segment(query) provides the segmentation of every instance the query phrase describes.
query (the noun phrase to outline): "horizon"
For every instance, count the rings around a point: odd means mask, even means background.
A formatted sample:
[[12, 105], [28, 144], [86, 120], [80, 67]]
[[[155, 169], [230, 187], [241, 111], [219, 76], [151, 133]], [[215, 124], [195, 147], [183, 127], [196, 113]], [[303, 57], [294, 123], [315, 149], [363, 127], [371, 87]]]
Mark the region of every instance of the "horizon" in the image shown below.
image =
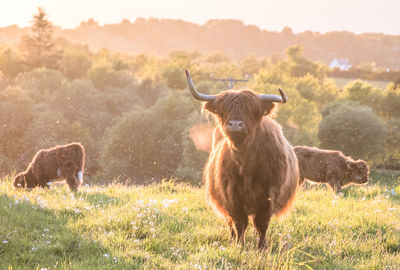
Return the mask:
[[[307, 31], [325, 33], [335, 31], [348, 31], [356, 34], [369, 33], [381, 33], [391, 35], [400, 35], [396, 13], [400, 8], [400, 1], [388, 0], [379, 1], [374, 0], [364, 1], [358, 0], [349, 2], [344, 0], [338, 0], [321, 3], [315, 0], [308, 0], [293, 3], [289, 0], [283, 0], [277, 4], [270, 1], [260, 2], [256, 0], [242, 1], [229, 1], [225, 0], [217, 2], [206, 0], [201, 3], [191, 1], [187, 4], [181, 0], [172, 0], [167, 2], [155, 0], [150, 0], [145, 3], [134, 1], [127, 2], [123, 0], [107, 1], [108, 0], [96, 1], [92, 0], [81, 2], [74, 0], [67, 2], [56, 2], [49, 0], [32, 1], [28, 0], [14, 0], [16, 1], [0, 4], [0, 27], [15, 25], [22, 28], [29, 26], [33, 16], [37, 11], [37, 7], [43, 7], [48, 15], [49, 20], [56, 26], [65, 29], [77, 28], [81, 23], [92, 18], [101, 25], [117, 24], [126, 19], [134, 23], [137, 18], [151, 19], [149, 18], [160, 19], [182, 20], [186, 22], [202, 25], [211, 20], [240, 20], [246, 25], [254, 25], [263, 30], [280, 32], [284, 27], [290, 27], [295, 34]], [[229, 5], [229, 9], [225, 8]]]

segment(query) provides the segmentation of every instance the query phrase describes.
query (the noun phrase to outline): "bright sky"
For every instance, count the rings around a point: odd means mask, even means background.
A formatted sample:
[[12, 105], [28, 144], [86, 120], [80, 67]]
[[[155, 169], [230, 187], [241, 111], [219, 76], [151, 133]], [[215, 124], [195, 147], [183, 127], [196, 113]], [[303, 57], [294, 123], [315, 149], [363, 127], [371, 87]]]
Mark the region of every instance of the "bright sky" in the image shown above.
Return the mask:
[[49, 15], [49, 19], [56, 25], [65, 28], [73, 28], [77, 26], [84, 20], [94, 18], [100, 25], [112, 23], [119, 23], [124, 17], [134, 22], [137, 17], [147, 18], [163, 18], [180, 19], [191, 22], [202, 24], [211, 19], [236, 19], [241, 20], [246, 24], [254, 24], [262, 29], [280, 31], [286, 26], [291, 27], [296, 33], [308, 30], [324, 33], [335, 30], [348, 30], [356, 33], [373, 32], [379, 32], [400, 35], [400, 0], [0, 0], [0, 27], [16, 24], [20, 26], [26, 26], [30, 23], [32, 16], [36, 11], [38, 6], [42, 6]]

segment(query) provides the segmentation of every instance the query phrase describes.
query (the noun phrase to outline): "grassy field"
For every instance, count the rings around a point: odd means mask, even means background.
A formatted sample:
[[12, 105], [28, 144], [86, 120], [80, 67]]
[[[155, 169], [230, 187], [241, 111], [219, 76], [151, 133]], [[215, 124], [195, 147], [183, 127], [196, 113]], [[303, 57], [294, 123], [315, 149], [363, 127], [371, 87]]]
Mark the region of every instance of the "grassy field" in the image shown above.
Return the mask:
[[[341, 88], [342, 88], [348, 83], [352, 81], [357, 80], [357, 78], [345, 78], [334, 77], [330, 78], [333, 79], [338, 87]], [[364, 81], [377, 87], [381, 89], [385, 89], [386, 87], [390, 82], [391, 81], [382, 81], [370, 80], [366, 80], [362, 79], [362, 81]]]
[[268, 248], [262, 252], [256, 249], [257, 240], [252, 225], [247, 232], [245, 246], [241, 247], [229, 241], [227, 228], [223, 220], [218, 219], [205, 205], [203, 189], [166, 182], [145, 187], [117, 185], [84, 187], [76, 194], [69, 193], [64, 186], [52, 186], [50, 190], [15, 191], [11, 187], [11, 177], [0, 180], [0, 269], [400, 269], [400, 186], [398, 176], [372, 175], [372, 182], [366, 186], [345, 188], [343, 197], [338, 197], [321, 186], [315, 185], [299, 192], [294, 210], [281, 222], [274, 218], [268, 231]]

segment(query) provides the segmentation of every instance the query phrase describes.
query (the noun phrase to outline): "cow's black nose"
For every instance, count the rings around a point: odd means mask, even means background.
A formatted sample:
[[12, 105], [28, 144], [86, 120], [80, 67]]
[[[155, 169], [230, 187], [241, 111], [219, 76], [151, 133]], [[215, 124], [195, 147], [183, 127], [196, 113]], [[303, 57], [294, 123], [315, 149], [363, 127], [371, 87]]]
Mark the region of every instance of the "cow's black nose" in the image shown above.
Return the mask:
[[230, 120], [227, 125], [230, 131], [234, 132], [238, 132], [243, 131], [243, 130], [245, 126], [243, 121], [237, 120]]

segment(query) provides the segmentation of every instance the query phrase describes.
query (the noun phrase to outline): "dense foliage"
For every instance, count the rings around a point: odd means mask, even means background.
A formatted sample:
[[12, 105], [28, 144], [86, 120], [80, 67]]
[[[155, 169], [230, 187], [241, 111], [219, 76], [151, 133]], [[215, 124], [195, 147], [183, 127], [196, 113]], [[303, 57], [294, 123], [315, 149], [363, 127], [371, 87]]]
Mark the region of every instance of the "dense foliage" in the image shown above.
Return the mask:
[[[198, 52], [172, 51], [167, 57], [159, 58], [143, 54], [135, 55], [112, 53], [105, 49], [93, 52], [84, 46], [61, 39], [52, 39], [51, 23], [44, 23], [48, 35], [46, 46], [51, 47], [54, 54], [44, 54], [39, 62], [37, 53], [24, 51], [26, 47], [37, 48], [37, 31], [21, 40], [26, 46], [14, 47], [0, 46], [0, 175], [23, 169], [39, 149], [76, 141], [83, 142], [87, 152], [86, 172], [96, 181], [118, 178], [123, 181], [130, 179], [137, 183], [156, 181], [166, 177], [178, 177], [196, 183], [201, 183], [201, 169], [207, 157], [207, 146], [198, 147], [198, 139], [203, 144], [209, 142], [211, 128], [199, 129], [203, 122], [209, 126], [211, 122], [206, 115], [201, 115], [201, 104], [189, 95], [183, 70], [189, 67], [198, 88], [205, 93], [218, 93], [227, 87], [222, 83], [211, 78], [248, 78], [249, 82], [236, 83], [235, 88], [248, 87], [260, 93], [277, 93], [277, 87], [283, 88], [289, 98], [289, 103], [280, 105], [276, 118], [283, 128], [285, 135], [293, 145], [309, 145], [342, 150], [346, 155], [366, 159], [370, 165], [399, 168], [400, 146], [397, 142], [400, 128], [400, 84], [395, 82], [382, 89], [359, 80], [350, 82], [341, 89], [326, 76], [327, 66], [304, 57], [302, 46], [291, 46], [286, 51], [286, 57], [281, 59], [258, 58], [252, 55], [240, 61], [233, 60], [223, 53], [203, 54]], [[35, 20], [44, 20], [40, 16]]]

